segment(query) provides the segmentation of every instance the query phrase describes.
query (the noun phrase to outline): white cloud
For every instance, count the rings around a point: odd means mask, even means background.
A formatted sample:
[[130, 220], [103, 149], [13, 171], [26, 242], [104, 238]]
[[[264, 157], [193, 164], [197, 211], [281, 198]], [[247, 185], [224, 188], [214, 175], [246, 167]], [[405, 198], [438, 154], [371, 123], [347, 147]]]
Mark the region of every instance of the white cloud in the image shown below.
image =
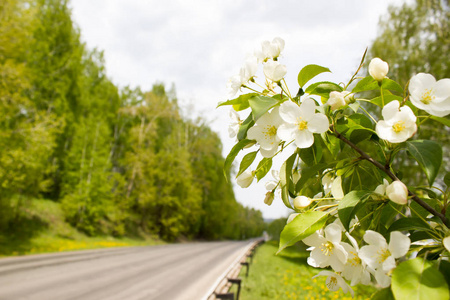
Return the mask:
[[[237, 73], [247, 54], [253, 53], [262, 40], [271, 40], [278, 35], [286, 40], [286, 46], [281, 59], [288, 67], [287, 80], [292, 92], [297, 89], [296, 77], [301, 67], [307, 64], [314, 63], [329, 67], [333, 72], [325, 78], [340, 81], [348, 80], [358, 64], [365, 49], [375, 37], [379, 16], [386, 13], [388, 4], [402, 4], [403, 0], [344, 0], [340, 1], [318, 0], [294, 0], [274, 1], [252, 0], [219, 0], [215, 1], [199, 0], [95, 0], [72, 0], [73, 18], [81, 29], [82, 39], [87, 42], [88, 47], [104, 50], [107, 72], [113, 82], [122, 87], [126, 85], [148, 89], [156, 82], [164, 82], [168, 87], [174, 82], [182, 106], [195, 105], [195, 110], [211, 122], [211, 127], [220, 134], [224, 144], [224, 153], [229, 151], [233, 145], [227, 134], [228, 109], [215, 109], [218, 102], [226, 100], [226, 83], [228, 78]], [[247, 190], [235, 189], [237, 199], [245, 205], [261, 209], [265, 217], [277, 217], [288, 214], [279, 202], [268, 208], [263, 202], [265, 191], [262, 183]]]

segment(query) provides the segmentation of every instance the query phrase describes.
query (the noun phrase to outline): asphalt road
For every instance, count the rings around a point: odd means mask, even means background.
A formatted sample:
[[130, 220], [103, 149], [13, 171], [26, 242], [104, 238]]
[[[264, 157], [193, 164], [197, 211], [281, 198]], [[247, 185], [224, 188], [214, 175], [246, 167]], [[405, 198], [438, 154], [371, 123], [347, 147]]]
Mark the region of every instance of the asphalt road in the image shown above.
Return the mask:
[[205, 242], [142, 247], [120, 248], [82, 251], [8, 258], [0, 259], [0, 300], [28, 299], [39, 300], [67, 300], [71, 299], [94, 300], [132, 300], [136, 299], [181, 300], [191, 300], [204, 299], [213, 286], [235, 260], [244, 254], [245, 249], [249, 244], [248, 240], [237, 242], [227, 241], [225, 242]]

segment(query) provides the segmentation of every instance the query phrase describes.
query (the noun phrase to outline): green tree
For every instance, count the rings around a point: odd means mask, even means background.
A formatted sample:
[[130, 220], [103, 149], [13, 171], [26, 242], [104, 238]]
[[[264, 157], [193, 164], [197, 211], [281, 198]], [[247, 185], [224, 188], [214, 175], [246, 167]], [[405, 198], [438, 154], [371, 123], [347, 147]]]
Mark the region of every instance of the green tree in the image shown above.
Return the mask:
[[[27, 52], [33, 41], [29, 36], [32, 29], [33, 10], [25, 6], [26, 1], [3, 1], [0, 7], [0, 140], [1, 151], [0, 156], [0, 228], [7, 226], [12, 216], [10, 212], [11, 205], [10, 200], [17, 195], [19, 199], [19, 209], [21, 199], [35, 196], [49, 188], [49, 183], [44, 176], [50, 172], [52, 167], [48, 165], [49, 156], [55, 144], [55, 136], [58, 131], [59, 123], [54, 117], [53, 113], [39, 110], [37, 106], [28, 96], [33, 90], [32, 80], [29, 75], [29, 66], [26, 62]], [[19, 217], [16, 212], [15, 217]]]

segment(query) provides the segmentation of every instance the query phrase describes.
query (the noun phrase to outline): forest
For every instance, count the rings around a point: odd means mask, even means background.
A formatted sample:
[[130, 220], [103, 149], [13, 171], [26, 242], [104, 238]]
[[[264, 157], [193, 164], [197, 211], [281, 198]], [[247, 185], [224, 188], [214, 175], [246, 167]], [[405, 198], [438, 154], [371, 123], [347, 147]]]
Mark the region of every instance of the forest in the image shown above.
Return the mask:
[[89, 49], [80, 38], [80, 31], [72, 19], [67, 0], [1, 0], [0, 8], [0, 234], [13, 235], [15, 230], [23, 225], [25, 211], [35, 199], [46, 199], [58, 203], [64, 213], [65, 220], [78, 230], [90, 236], [106, 235], [117, 236], [152, 234], [168, 241], [180, 239], [242, 239], [261, 235], [264, 225], [261, 212], [243, 206], [236, 201], [231, 184], [223, 175], [223, 159], [221, 141], [202, 119], [193, 120], [184, 115], [180, 108], [174, 88], [168, 89], [161, 83], [155, 83], [150, 91], [127, 88], [120, 89], [107, 77], [102, 51]]

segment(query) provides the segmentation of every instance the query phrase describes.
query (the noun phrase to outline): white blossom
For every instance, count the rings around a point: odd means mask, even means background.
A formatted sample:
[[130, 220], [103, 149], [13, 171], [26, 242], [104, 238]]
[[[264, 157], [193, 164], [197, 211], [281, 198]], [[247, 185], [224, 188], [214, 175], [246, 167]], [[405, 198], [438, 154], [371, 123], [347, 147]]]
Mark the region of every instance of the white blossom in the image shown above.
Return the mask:
[[361, 283], [367, 285], [370, 283], [371, 278], [366, 264], [360, 258], [358, 254], [359, 253], [359, 249], [358, 245], [356, 241], [350, 234], [346, 233], [347, 237], [353, 245], [346, 243], [341, 243], [344, 248], [348, 254], [348, 258], [346, 263], [344, 266], [344, 270], [341, 275], [346, 279], [351, 281], [351, 286]]
[[369, 73], [374, 79], [378, 81], [382, 81], [385, 77], [387, 74], [389, 70], [389, 66], [387, 62], [385, 62], [379, 58], [373, 58], [369, 64]]
[[396, 180], [386, 187], [386, 194], [390, 200], [398, 204], [399, 204], [403, 205], [407, 203], [408, 190], [406, 186], [401, 181], [397, 180]]
[[400, 107], [400, 103], [396, 100], [390, 102], [382, 108], [382, 113], [384, 120], [379, 121], [376, 126], [376, 131], [379, 137], [392, 143], [400, 143], [405, 141], [414, 135], [417, 130], [416, 117], [410, 108], [407, 106]]
[[242, 79], [240, 75], [235, 75], [231, 77], [230, 77], [227, 83], [228, 97], [233, 98], [236, 94], [240, 89], [242, 85]]
[[241, 87], [245, 85], [250, 81], [252, 81], [257, 71], [258, 61], [257, 63], [257, 58], [253, 57], [249, 57], [245, 62], [243, 67], [240, 68], [239, 74], [233, 76], [229, 79], [227, 84], [228, 94], [230, 98], [235, 96], [238, 91], [240, 91]]
[[264, 74], [266, 78], [274, 82], [278, 82], [281, 81], [286, 74], [287, 70], [286, 66], [276, 61], [269, 61], [264, 65], [263, 70]]
[[322, 178], [322, 183], [325, 194], [326, 195], [330, 193], [331, 191], [331, 195], [338, 200], [343, 198], [344, 196], [343, 190], [342, 187], [342, 180], [340, 176], [334, 177], [333, 173], [328, 171], [330, 170], [329, 169], [325, 169], [327, 170], [324, 170], [325, 174]]
[[363, 238], [368, 245], [362, 246], [359, 252], [359, 257], [371, 268], [375, 271], [375, 277], [377, 281], [382, 287], [386, 287], [390, 285], [390, 278], [387, 273], [396, 267], [395, 259], [405, 256], [408, 251], [411, 243], [409, 238], [398, 231], [391, 232], [389, 245], [383, 236], [379, 233], [371, 230], [367, 230]]
[[351, 101], [352, 94], [350, 92], [346, 91], [341, 92], [335, 91], [334, 91], [330, 93], [327, 103], [331, 108], [333, 111], [342, 107], [350, 103]]
[[235, 138], [237, 135], [239, 131], [239, 129], [242, 123], [242, 121], [240, 118], [239, 114], [233, 109], [231, 109], [229, 113], [229, 118], [230, 116], [231, 121], [228, 128], [229, 137], [231, 138]]
[[269, 158], [275, 155], [277, 151], [280, 140], [277, 134], [278, 128], [283, 122], [279, 114], [279, 107], [275, 107], [271, 112], [267, 112], [256, 121], [255, 125], [248, 130], [247, 134], [247, 138], [255, 140], [259, 143], [260, 147], [260, 151], [263, 157]]
[[442, 79], [438, 81], [430, 74], [420, 73], [410, 78], [409, 86], [410, 100], [416, 107], [425, 111], [434, 116], [443, 117], [450, 114], [450, 78]]
[[315, 278], [319, 276], [327, 276], [326, 283], [326, 285], [329, 290], [334, 292], [339, 290], [340, 287], [342, 289], [344, 293], [346, 293], [350, 292], [350, 293], [352, 297], [354, 296], [354, 292], [351, 288], [339, 274], [329, 271], [324, 270], [320, 272], [316, 275], [312, 277]]
[[298, 148], [309, 148], [314, 142], [314, 138], [313, 133], [322, 133], [328, 130], [329, 126], [328, 118], [323, 113], [315, 113], [315, 102], [310, 98], [306, 98], [299, 106], [293, 102], [289, 101], [283, 102], [280, 106], [280, 116], [286, 122], [278, 128], [278, 135], [282, 140], [289, 141], [294, 140], [294, 142]]
[[256, 57], [250, 57], [245, 60], [244, 67], [242, 67], [240, 72], [241, 80], [243, 84], [247, 83], [250, 81], [252, 81], [257, 71], [258, 64], [257, 59]]
[[254, 175], [252, 171], [248, 170], [246, 170], [238, 176], [236, 177], [236, 181], [238, 185], [242, 188], [246, 188], [250, 186], [253, 181], [254, 177]]
[[332, 223], [325, 227], [323, 236], [317, 232], [302, 240], [305, 244], [312, 247], [310, 256], [307, 263], [314, 267], [318, 267], [322, 268], [330, 266], [337, 272], [340, 272], [344, 270], [344, 264], [346, 263], [348, 255], [341, 243], [341, 236], [342, 234], [340, 226]]
[[275, 60], [280, 56], [281, 52], [284, 48], [285, 44], [285, 41], [281, 38], [277, 37], [272, 40], [272, 42], [268, 41], [263, 41], [261, 44], [261, 50], [255, 52], [255, 56], [256, 56], [259, 62], [264, 62], [270, 59]]

